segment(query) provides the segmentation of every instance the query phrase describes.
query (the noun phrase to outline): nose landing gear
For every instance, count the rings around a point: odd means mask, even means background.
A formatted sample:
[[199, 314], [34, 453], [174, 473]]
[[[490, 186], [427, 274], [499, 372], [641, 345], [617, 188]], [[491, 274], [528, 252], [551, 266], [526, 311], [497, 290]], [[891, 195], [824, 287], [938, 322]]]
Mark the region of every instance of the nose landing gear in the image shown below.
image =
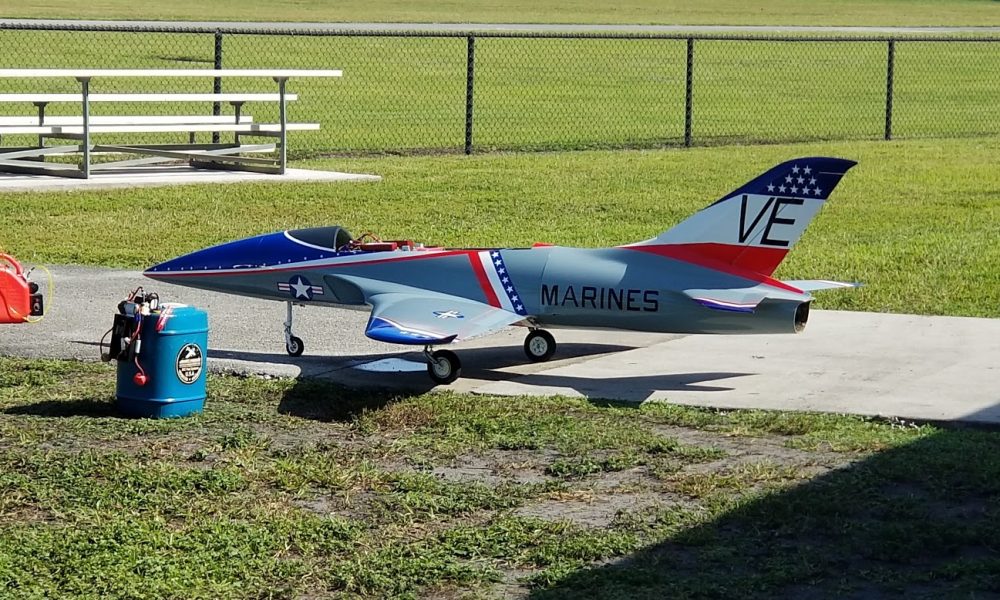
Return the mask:
[[284, 324], [284, 333], [286, 348], [286, 352], [291, 356], [296, 357], [302, 355], [304, 351], [304, 345], [303, 341], [292, 333], [293, 317], [292, 306], [293, 302], [286, 302], [287, 308], [287, 315]]

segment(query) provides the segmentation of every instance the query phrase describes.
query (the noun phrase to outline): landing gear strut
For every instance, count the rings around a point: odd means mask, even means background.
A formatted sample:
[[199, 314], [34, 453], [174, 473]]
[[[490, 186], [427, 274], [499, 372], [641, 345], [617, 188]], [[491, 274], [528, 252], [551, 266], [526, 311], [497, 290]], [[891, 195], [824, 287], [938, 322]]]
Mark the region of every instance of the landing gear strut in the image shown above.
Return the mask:
[[527, 334], [524, 344], [524, 351], [529, 360], [533, 362], [544, 362], [549, 360], [555, 352], [556, 348], [556, 343], [552, 335], [546, 331], [541, 329], [533, 329]]
[[297, 357], [303, 354], [304, 350], [304, 345], [303, 341], [292, 333], [293, 318], [292, 307], [293, 302], [286, 302], [287, 308], [287, 315], [284, 324], [284, 333], [286, 348], [286, 352], [291, 356]]
[[453, 351], [445, 350], [431, 351], [431, 346], [425, 346], [424, 353], [428, 361], [427, 371], [432, 380], [439, 384], [446, 385], [455, 381], [461, 374], [461, 363], [458, 357]]

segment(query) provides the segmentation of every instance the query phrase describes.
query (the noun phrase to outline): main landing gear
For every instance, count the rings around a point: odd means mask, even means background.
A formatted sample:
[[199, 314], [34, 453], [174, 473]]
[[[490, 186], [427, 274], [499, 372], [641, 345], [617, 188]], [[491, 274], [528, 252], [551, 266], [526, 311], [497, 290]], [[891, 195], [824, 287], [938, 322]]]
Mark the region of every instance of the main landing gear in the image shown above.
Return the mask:
[[292, 308], [293, 302], [286, 302], [287, 308], [287, 315], [284, 324], [284, 333], [286, 348], [286, 352], [291, 356], [296, 357], [302, 355], [304, 351], [304, 344], [301, 338], [295, 336], [292, 332], [293, 318]]
[[[452, 383], [461, 376], [462, 365], [458, 357], [454, 352], [447, 350], [432, 351], [431, 346], [426, 346], [423, 350], [428, 362], [427, 369], [429, 375], [436, 384], [446, 385]], [[544, 362], [548, 360], [554, 355], [556, 348], [556, 343], [553, 337], [549, 332], [539, 329], [532, 329], [525, 338], [524, 349], [526, 355], [531, 362]]]
[[544, 362], [549, 360], [554, 355], [556, 348], [556, 343], [554, 337], [547, 331], [540, 329], [532, 329], [526, 337], [524, 344], [524, 351], [529, 360], [533, 362]]
[[446, 385], [455, 381], [461, 374], [461, 362], [458, 357], [454, 352], [447, 350], [442, 350], [432, 351], [430, 346], [425, 346], [424, 353], [428, 361], [427, 371], [429, 375], [434, 382], [442, 385]]

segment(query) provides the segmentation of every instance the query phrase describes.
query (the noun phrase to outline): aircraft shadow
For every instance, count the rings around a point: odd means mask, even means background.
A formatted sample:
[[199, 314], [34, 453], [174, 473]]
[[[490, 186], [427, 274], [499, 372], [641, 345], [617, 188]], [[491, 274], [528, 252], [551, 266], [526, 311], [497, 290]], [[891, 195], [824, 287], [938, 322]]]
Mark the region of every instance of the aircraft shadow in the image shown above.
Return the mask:
[[664, 526], [662, 541], [599, 566], [577, 569], [546, 587], [534, 588], [529, 597], [535, 600], [582, 598], [886, 598], [997, 597], [1000, 585], [1000, 431], [980, 429], [946, 429], [903, 446], [885, 450], [791, 488], [758, 496], [755, 500], [735, 502], [711, 520], [693, 519], [694, 525], [670, 528], [672, 511], [683, 510], [682, 505], [665, 506], [631, 526], [636, 528]]
[[[209, 349], [209, 357], [212, 358], [295, 365], [306, 371], [306, 367], [314, 367], [328, 371], [390, 358], [402, 358], [423, 363], [422, 349], [417, 346], [412, 349], [378, 354], [327, 356], [306, 354], [298, 357], [291, 357], [284, 353], [272, 353], [219, 349]], [[462, 360], [464, 368], [482, 363], [492, 363], [500, 368], [523, 364], [527, 361], [519, 346], [500, 346], [498, 347], [456, 348], [455, 350]], [[559, 344], [557, 358], [547, 364], [554, 364], [561, 361], [631, 350], [636, 347], [616, 344], [574, 343]]]
[[[288, 392], [279, 405], [279, 412], [322, 421], [350, 420], [366, 409], [377, 409], [398, 399], [423, 394], [437, 387], [427, 376], [423, 355], [418, 351], [377, 355], [322, 357], [293, 357], [257, 353], [210, 350], [210, 357], [250, 361], [278, 362], [298, 365], [302, 371], [295, 386]], [[546, 372], [516, 372], [501, 370], [511, 366], [523, 366], [526, 362], [519, 348], [465, 348], [460, 355], [463, 362], [463, 377], [455, 386], [456, 391], [469, 390], [462, 383], [474, 382], [473, 388], [496, 382], [513, 382], [527, 386], [571, 389], [596, 404], [617, 403], [636, 406], [657, 391], [727, 391], [735, 388], [708, 382], [754, 375], [750, 373], [728, 372], [673, 373], [598, 379], [550, 374]], [[558, 368], [560, 360], [572, 365], [569, 359], [621, 351], [629, 348], [615, 345], [580, 344], [561, 344], [559, 359], [531, 367], [542, 369]], [[402, 364], [402, 371], [369, 371], [358, 368], [390, 360], [389, 370]], [[318, 402], [317, 397], [328, 399]]]
[[98, 418], [125, 418], [117, 410], [114, 402], [109, 402], [105, 400], [81, 399], [74, 400], [57, 400], [41, 401], [26, 405], [10, 407], [3, 410], [3, 414], [14, 415], [26, 415], [55, 418], [63, 418], [79, 416]]

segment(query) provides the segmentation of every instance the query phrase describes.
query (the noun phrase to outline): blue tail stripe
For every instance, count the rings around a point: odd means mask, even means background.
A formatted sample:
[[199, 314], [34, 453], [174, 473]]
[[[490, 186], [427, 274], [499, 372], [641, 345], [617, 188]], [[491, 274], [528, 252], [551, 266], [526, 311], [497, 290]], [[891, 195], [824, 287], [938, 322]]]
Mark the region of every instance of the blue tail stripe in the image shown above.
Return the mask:
[[825, 157], [804, 157], [791, 160], [778, 165], [728, 194], [714, 204], [718, 204], [731, 198], [746, 194], [826, 200], [846, 172], [855, 165], [855, 161], [844, 159]]

